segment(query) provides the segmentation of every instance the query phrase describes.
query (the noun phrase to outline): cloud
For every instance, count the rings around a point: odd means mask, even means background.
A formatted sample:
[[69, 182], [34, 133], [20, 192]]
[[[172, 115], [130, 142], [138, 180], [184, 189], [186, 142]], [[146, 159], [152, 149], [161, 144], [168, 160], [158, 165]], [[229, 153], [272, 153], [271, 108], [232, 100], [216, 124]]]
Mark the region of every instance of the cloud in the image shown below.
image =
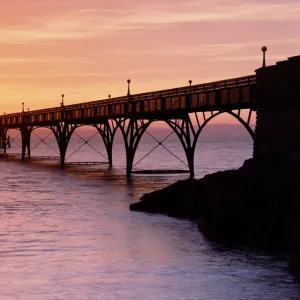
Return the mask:
[[14, 56], [7, 56], [3, 55], [0, 59], [0, 64], [3, 65], [11, 65], [18, 64], [16, 65], [25, 64], [53, 64], [54, 62], [57, 64], [61, 63], [65, 64], [84, 63], [88, 63], [91, 61], [82, 59], [80, 60], [66, 57], [60, 58], [55, 57], [55, 58], [48, 57], [43, 58], [31, 57], [26, 57], [18, 56], [20, 57]]
[[115, 34], [124, 31], [152, 29], [153, 30], [159, 29], [163, 26], [169, 26], [187, 23], [196, 23], [215, 22], [219, 24], [223, 22], [267, 21], [300, 22], [300, 2], [294, 2], [292, 6], [290, 2], [281, 2], [273, 3], [249, 1], [221, 0], [213, 1], [192, 1], [182, 2], [174, 1], [170, 3], [148, 5], [142, 4], [137, 4], [135, 8], [111, 9], [101, 9], [96, 4], [94, 8], [72, 10], [70, 5], [69, 11], [57, 12], [56, 16], [43, 17], [33, 16], [30, 25], [22, 24], [13, 28], [2, 28], [0, 31], [0, 43], [17, 44], [52, 41], [84, 40], [98, 38]]
[[139, 24], [165, 24], [193, 22], [219, 21], [256, 21], [260, 20], [265, 21], [290, 21], [294, 20], [299, 22], [300, 4], [296, 2], [292, 5], [288, 1], [279, 3], [272, 3], [251, 1], [219, 0], [213, 1], [198, 1], [169, 5], [165, 5], [149, 7], [141, 7], [126, 20], [130, 23]]

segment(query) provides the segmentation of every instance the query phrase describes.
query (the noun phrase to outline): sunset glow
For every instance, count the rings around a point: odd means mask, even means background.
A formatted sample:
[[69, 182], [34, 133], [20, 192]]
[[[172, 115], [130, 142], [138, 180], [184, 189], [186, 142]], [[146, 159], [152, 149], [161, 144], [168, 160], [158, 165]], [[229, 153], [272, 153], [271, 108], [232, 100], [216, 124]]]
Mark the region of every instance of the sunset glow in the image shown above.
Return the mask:
[[136, 93], [187, 85], [191, 78], [194, 84], [253, 74], [255, 69], [261, 66], [262, 60], [261, 45], [268, 45], [267, 65], [294, 55], [299, 54], [300, 28], [300, 2], [289, 0], [272, 1], [198, 0], [154, 0], [150, 1], [138, 0], [119, 1], [87, 0], [17, 0], [3, 3], [0, 13], [0, 69], [1, 114], [20, 111], [22, 101], [26, 108], [35, 109], [58, 106], [60, 102], [60, 94], [65, 93], [65, 104], [82, 102], [105, 98], [110, 94], [114, 97], [126, 94], [127, 85], [126, 80], [130, 77], [132, 93]]

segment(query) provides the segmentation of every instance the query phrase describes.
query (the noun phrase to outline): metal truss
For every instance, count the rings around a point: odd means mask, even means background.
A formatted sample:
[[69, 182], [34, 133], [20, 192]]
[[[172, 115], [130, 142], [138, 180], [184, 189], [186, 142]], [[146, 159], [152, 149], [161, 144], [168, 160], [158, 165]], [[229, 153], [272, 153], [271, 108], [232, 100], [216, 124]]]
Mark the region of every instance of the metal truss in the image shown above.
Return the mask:
[[[121, 118], [116, 120], [117, 127], [119, 127], [122, 133], [124, 139], [126, 152], [126, 175], [130, 176], [133, 167], [143, 160], [147, 156], [155, 150], [158, 146], [162, 146], [189, 168], [190, 175], [194, 177], [194, 158], [197, 141], [201, 132], [206, 125], [210, 121], [215, 117], [223, 113], [227, 113], [236, 118], [247, 130], [252, 138], [254, 139], [255, 134], [250, 125], [252, 112], [251, 108], [245, 121], [242, 117], [240, 109], [236, 112], [228, 110], [211, 111], [208, 117], [203, 111], [202, 115], [203, 119], [201, 123], [197, 112], [194, 113], [197, 124], [193, 124], [189, 114], [181, 115], [176, 118], [163, 119], [178, 137], [183, 147], [187, 160], [187, 164], [163, 145], [163, 143], [166, 139], [159, 141], [147, 132], [147, 129], [151, 123], [158, 120], [153, 118], [145, 119], [139, 119], [129, 118], [131, 119]], [[155, 139], [158, 144], [135, 164], [133, 165], [135, 154], [139, 143], [142, 137], [145, 132]]]
[[[194, 177], [194, 159], [196, 144], [200, 134], [209, 121], [220, 114], [227, 113], [237, 119], [246, 129], [254, 140], [255, 134], [250, 125], [252, 110], [250, 109], [245, 119], [241, 115], [241, 110], [234, 111], [232, 110], [220, 110], [203, 113], [199, 112], [194, 112], [195, 120], [194, 125], [190, 117], [193, 114], [184, 113], [174, 114], [170, 117], [166, 116], [158, 119], [154, 117], [140, 118], [123, 118], [107, 119], [98, 124], [74, 124], [66, 122], [57, 122], [54, 124], [45, 126], [52, 131], [58, 144], [61, 168], [64, 168], [68, 144], [74, 132], [78, 136], [83, 140], [83, 144], [66, 158], [69, 158], [82, 147], [87, 144], [98, 153], [107, 159], [110, 165], [112, 165], [112, 150], [114, 138], [118, 127], [123, 135], [125, 145], [126, 155], [126, 175], [130, 177], [133, 167], [139, 163], [160, 145], [189, 168], [190, 175]], [[34, 129], [40, 128], [25, 124], [19, 128], [22, 140], [22, 159], [24, 160], [27, 151], [28, 157], [33, 149], [43, 142], [55, 151], [56, 150], [44, 141], [49, 135], [42, 139], [36, 135], [40, 140], [31, 150], [30, 145], [30, 139]], [[157, 144], [154, 148], [133, 165], [135, 156], [140, 140], [145, 132], [155, 140]], [[163, 145], [163, 142], [174, 132], [179, 139], [186, 155], [187, 164]], [[148, 127], [155, 121], [165, 121], [173, 131], [166, 138], [161, 141], [157, 139], [147, 131]], [[74, 131], [83, 125], [88, 125], [96, 128], [98, 132], [89, 139], [87, 141]], [[98, 133], [100, 134], [105, 146], [107, 153], [107, 157], [88, 142]], [[0, 131], [0, 146], [6, 153], [7, 129], [3, 128]]]

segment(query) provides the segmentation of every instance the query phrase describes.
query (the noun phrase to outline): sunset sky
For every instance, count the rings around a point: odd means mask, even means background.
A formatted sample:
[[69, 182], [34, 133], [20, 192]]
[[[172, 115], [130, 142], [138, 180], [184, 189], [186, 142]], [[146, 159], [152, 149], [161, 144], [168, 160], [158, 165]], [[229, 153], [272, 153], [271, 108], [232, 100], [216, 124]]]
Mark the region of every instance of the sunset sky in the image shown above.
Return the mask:
[[23, 100], [26, 108], [35, 109], [58, 106], [61, 100], [60, 95], [65, 93], [65, 103], [69, 104], [105, 98], [110, 94], [117, 97], [126, 93], [126, 81], [129, 77], [132, 82], [132, 93], [169, 88], [187, 85], [190, 78], [194, 84], [227, 78], [253, 74], [255, 69], [261, 66], [262, 59], [261, 46], [267, 44], [267, 65], [300, 53], [300, 1], [284, 0], [277, 1], [193, 0], [109, 0], [16, 0], [2, 2], [0, 14], [0, 81], [1, 103], [0, 114], [20, 111]]

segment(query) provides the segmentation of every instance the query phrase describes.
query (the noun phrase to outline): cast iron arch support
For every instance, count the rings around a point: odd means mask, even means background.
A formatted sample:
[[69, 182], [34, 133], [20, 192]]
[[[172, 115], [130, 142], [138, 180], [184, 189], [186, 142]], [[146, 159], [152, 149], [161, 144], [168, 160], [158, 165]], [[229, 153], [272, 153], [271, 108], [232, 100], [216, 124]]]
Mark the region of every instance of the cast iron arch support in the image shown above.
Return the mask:
[[116, 122], [122, 133], [124, 140], [125, 144], [126, 156], [126, 176], [129, 177], [131, 176], [135, 154], [139, 143], [144, 133], [153, 121], [153, 119], [137, 119], [133, 118], [129, 119], [117, 119]]
[[78, 126], [77, 124], [69, 124], [65, 122], [59, 122], [55, 125], [48, 126], [52, 131], [54, 134], [58, 144], [60, 155], [60, 165], [62, 169], [64, 168], [65, 164], [65, 158], [67, 150], [68, 145], [71, 137], [75, 130]]
[[255, 133], [254, 131], [250, 126], [252, 112], [251, 108], [249, 111], [248, 117], [246, 122], [240, 115], [240, 111], [237, 113], [232, 112], [234, 111], [221, 110], [215, 113], [213, 111], [210, 117], [206, 119], [200, 127], [200, 130], [199, 135], [200, 133], [207, 123], [215, 117], [221, 114], [226, 113], [230, 114], [232, 116], [238, 120], [245, 128], [248, 132], [251, 137], [252, 137], [253, 141], [255, 137]]
[[216, 112], [212, 111], [210, 116], [207, 119], [204, 113], [203, 114], [204, 122], [201, 124], [197, 115], [197, 113], [195, 113], [198, 128], [196, 130], [190, 118], [189, 114], [181, 118], [175, 119], [170, 119], [165, 121], [172, 129], [178, 137], [184, 149], [186, 156], [188, 164], [191, 177], [195, 176], [194, 175], [194, 157], [197, 141], [201, 132], [206, 125], [210, 121], [215, 117], [223, 113], [227, 113], [236, 118], [246, 129], [254, 141], [255, 135], [254, 130], [250, 127], [250, 123], [252, 111], [250, 108], [247, 120], [246, 122], [240, 115], [240, 110], [237, 114], [232, 111], [221, 110]]
[[93, 125], [98, 131], [102, 138], [107, 152], [108, 160], [110, 166], [112, 166], [112, 151], [115, 134], [118, 128], [118, 124], [115, 120], [111, 119], [112, 120], [108, 120], [104, 123], [98, 124]]
[[165, 121], [177, 135], [183, 147], [187, 160], [190, 173], [190, 176], [193, 177], [194, 175], [194, 153], [198, 135], [194, 128], [190, 119], [188, 113], [185, 117], [177, 119], [173, 119], [167, 120]]

